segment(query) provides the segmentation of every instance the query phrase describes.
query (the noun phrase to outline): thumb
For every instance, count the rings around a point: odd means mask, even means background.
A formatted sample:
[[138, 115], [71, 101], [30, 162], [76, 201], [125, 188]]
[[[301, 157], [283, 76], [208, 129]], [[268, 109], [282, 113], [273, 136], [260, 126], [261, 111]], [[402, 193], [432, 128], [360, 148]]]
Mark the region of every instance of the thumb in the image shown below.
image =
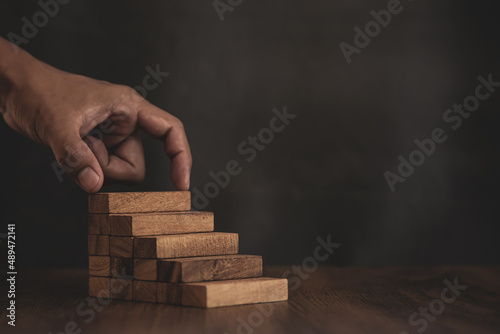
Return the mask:
[[103, 184], [104, 176], [97, 159], [85, 141], [77, 135], [69, 134], [60, 136], [51, 141], [50, 146], [57, 160], [64, 172], [68, 174], [82, 189], [90, 193], [98, 192]]

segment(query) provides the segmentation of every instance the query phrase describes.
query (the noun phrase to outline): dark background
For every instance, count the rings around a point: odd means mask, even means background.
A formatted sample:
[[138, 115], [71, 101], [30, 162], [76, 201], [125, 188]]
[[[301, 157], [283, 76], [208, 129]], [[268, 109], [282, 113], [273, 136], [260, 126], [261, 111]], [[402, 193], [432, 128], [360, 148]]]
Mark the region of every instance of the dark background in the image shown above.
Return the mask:
[[[191, 187], [201, 189], [210, 179], [208, 172], [222, 170], [230, 159], [242, 162], [243, 170], [205, 209], [215, 212], [217, 231], [240, 232], [241, 253], [263, 254], [266, 264], [300, 263], [304, 257], [312, 256], [317, 237], [331, 235], [333, 241], [343, 244], [328, 261], [340, 265], [388, 265], [457, 263], [500, 264], [498, 212], [499, 160], [498, 136], [500, 89], [454, 132], [441, 120], [445, 110], [474, 92], [478, 76], [491, 74], [500, 82], [498, 11], [490, 1], [402, 1], [404, 10], [348, 65], [340, 50], [339, 42], [353, 43], [354, 26], [363, 26], [372, 19], [369, 11], [385, 9], [388, 1], [246, 0], [220, 21], [210, 1], [121, 1], [74, 0], [60, 8], [60, 12], [24, 48], [36, 57], [61, 69], [120, 84], [140, 85], [149, 65], [170, 72], [170, 76], [146, 98], [179, 118], [185, 123], [194, 159]], [[17, 222], [18, 266], [85, 266], [87, 262], [87, 195], [68, 179], [59, 184], [50, 164], [55, 160], [50, 150], [26, 139], [0, 122], [1, 177], [0, 182], [0, 216], [3, 230], [7, 222]], [[435, 127], [442, 127], [450, 137], [392, 194], [382, 173], [397, 170], [399, 154], [407, 157], [415, 147], [413, 140], [427, 138]], [[285, 106], [298, 117], [249, 164], [236, 150], [241, 142], [269, 124], [274, 106], [280, 110]], [[147, 178], [142, 186], [104, 188], [109, 191], [172, 190], [167, 162], [161, 143], [146, 139]], [[10, 1], [0, 6], [0, 36], [21, 30], [23, 16], [32, 17], [40, 8], [35, 1]]]

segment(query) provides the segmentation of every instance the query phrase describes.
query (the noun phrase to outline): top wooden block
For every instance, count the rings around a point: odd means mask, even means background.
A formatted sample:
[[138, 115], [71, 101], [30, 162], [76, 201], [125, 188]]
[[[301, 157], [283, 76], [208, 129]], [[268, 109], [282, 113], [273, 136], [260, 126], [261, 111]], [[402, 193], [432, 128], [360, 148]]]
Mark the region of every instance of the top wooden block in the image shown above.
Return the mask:
[[191, 196], [189, 191], [172, 191], [170, 192], [127, 192], [105, 193], [98, 193], [89, 195], [89, 213], [145, 213], [158, 212], [189, 211], [191, 208]]

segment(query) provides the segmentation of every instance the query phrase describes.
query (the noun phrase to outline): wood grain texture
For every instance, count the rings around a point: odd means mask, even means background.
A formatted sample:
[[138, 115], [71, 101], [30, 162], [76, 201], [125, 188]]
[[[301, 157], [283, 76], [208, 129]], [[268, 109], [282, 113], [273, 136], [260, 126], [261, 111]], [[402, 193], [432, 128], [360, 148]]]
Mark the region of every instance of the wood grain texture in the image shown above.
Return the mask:
[[90, 297], [109, 298], [110, 296], [110, 278], [104, 277], [94, 277], [90, 276], [89, 279], [89, 290], [88, 292]]
[[88, 254], [91, 255], [109, 255], [110, 253], [110, 237], [105, 235], [88, 235]]
[[105, 214], [89, 214], [88, 219], [88, 227], [89, 229], [88, 234], [109, 235], [110, 233], [110, 228], [109, 215]]
[[204, 212], [189, 211], [185, 212], [170, 212], [146, 214], [113, 214], [109, 216], [110, 228], [111, 234], [117, 236], [144, 236], [161, 235], [206, 232], [210, 232], [214, 230], [214, 216], [212, 212]]
[[134, 259], [134, 274], [135, 279], [141, 280], [152, 281], [157, 281], [158, 276], [157, 273], [158, 273], [157, 262], [159, 260], [153, 259]]
[[89, 256], [89, 275], [92, 276], [100, 276], [109, 277], [111, 272], [110, 267], [110, 257], [108, 256]]
[[202, 233], [188, 234], [145, 237], [136, 237], [134, 240], [134, 258], [174, 258], [219, 255], [237, 254], [238, 250], [238, 234], [232, 233], [215, 233]]
[[[270, 278], [262, 277], [258, 278], [253, 278], [234, 280], [176, 284], [158, 282], [158, 301], [168, 303], [179, 305], [206, 308], [270, 302], [284, 301], [288, 299], [288, 283], [287, 279]], [[170, 292], [173, 296], [167, 296]]]
[[133, 301], [152, 302], [157, 302], [157, 282], [150, 281], [146, 281], [134, 280], [133, 283]]
[[182, 284], [169, 283], [157, 282], [157, 302], [162, 304], [175, 305], [182, 305]]
[[117, 237], [111, 236], [109, 243], [109, 253], [111, 257], [133, 258], [134, 251], [133, 253], [134, 238], [130, 237]]
[[[272, 277], [290, 276], [289, 301], [284, 302], [217, 308], [208, 310], [151, 303], [113, 301], [105, 305], [96, 300], [100, 312], [95, 311], [95, 319], [87, 323], [90, 315], [83, 316], [75, 312], [78, 306], [85, 303], [83, 310], [94, 310], [87, 303], [89, 278], [87, 268], [70, 268], [24, 269], [22, 274], [17, 277], [16, 288], [19, 292], [16, 303], [16, 327], [7, 326], [7, 308], [0, 310], [0, 326], [2, 334], [35, 333], [62, 333], [68, 320], [75, 320], [82, 333], [100, 334], [175, 333], [192, 334], [251, 333], [255, 334], [328, 333], [383, 334], [406, 332], [416, 334], [421, 327], [409, 325], [409, 316], [423, 307], [429, 309], [429, 303], [440, 296], [446, 285], [443, 280], [452, 281], [458, 276], [458, 283], [469, 286], [439, 315], [428, 314], [436, 317], [436, 321], [428, 321], [428, 327], [422, 334], [498, 334], [500, 326], [500, 266], [432, 266], [421, 267], [341, 267], [321, 266], [298, 284], [298, 277], [290, 273], [290, 266], [264, 267], [264, 275]], [[8, 293], [0, 293], [0, 305], [9, 305]], [[261, 314], [265, 321], [258, 320]], [[448, 289], [446, 296], [452, 297]]]
[[109, 274], [113, 277], [123, 278], [127, 278], [131, 279], [134, 278], [134, 259], [130, 258], [111, 258], [110, 265], [111, 269]]
[[214, 256], [202, 257], [184, 258], [172, 260], [158, 260], [158, 281], [174, 283], [183, 283], [222, 280], [249, 278], [262, 276], [262, 257], [253, 255], [225, 255], [221, 256]]
[[89, 194], [89, 213], [142, 213], [155, 212], [178, 211], [189, 211], [191, 208], [191, 201], [190, 192], [186, 191], [173, 191], [169, 192], [127, 192], [105, 193]]
[[120, 278], [110, 278], [110, 295], [112, 299], [133, 300], [133, 280], [131, 280]]

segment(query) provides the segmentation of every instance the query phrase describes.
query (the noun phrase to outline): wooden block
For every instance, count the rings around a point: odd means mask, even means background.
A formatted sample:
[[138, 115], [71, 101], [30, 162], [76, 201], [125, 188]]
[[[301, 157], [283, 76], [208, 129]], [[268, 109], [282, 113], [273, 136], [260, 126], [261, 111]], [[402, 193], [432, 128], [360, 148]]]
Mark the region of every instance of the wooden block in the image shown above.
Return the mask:
[[135, 280], [133, 283], [133, 301], [153, 302], [157, 302], [157, 282], [148, 281], [144, 281]]
[[94, 277], [90, 276], [89, 279], [89, 296], [96, 297], [104, 299], [106, 299], [110, 298], [110, 278], [104, 277]]
[[215, 256], [201, 257], [185, 258], [169, 260], [158, 260], [158, 281], [174, 283], [183, 283], [247, 278], [258, 277], [262, 276], [262, 257], [251, 255], [226, 255], [222, 256]]
[[133, 279], [134, 277], [134, 259], [130, 258], [111, 258], [110, 264], [111, 268], [110, 273], [112, 277], [115, 277], [129, 279]]
[[210, 232], [214, 230], [214, 217], [212, 212], [203, 212], [190, 211], [186, 212], [172, 212], [145, 214], [114, 214], [109, 216], [109, 220], [111, 228], [111, 234], [118, 236], [144, 236], [157, 235], [178, 234], [204, 232]]
[[133, 282], [134, 281], [125, 279], [119, 278], [111, 278], [110, 281], [110, 296], [114, 299], [133, 300]]
[[169, 192], [136, 192], [98, 193], [89, 195], [89, 213], [141, 213], [154, 212], [177, 211], [189, 211], [191, 208], [191, 203], [190, 192], [186, 191], [173, 191]]
[[258, 303], [269, 302], [284, 301], [288, 299], [288, 283], [286, 279], [268, 278], [261, 277], [236, 280], [217, 281], [194, 283], [187, 283], [179, 284], [158, 282], [157, 295], [158, 302], [162, 303], [178, 305], [208, 308]]
[[157, 281], [157, 260], [153, 259], [134, 259], [134, 275], [135, 279], [140, 280], [153, 281]]
[[184, 285], [180, 284], [157, 282], [157, 302], [160, 303], [172, 305], [182, 305], [182, 289]]
[[110, 250], [109, 251], [110, 256], [112, 257], [133, 258], [133, 245], [134, 239], [131, 237], [118, 237], [110, 236], [109, 246]]
[[134, 258], [173, 258], [218, 255], [236, 254], [238, 251], [238, 234], [234, 233], [215, 233], [202, 233], [173, 235], [146, 237], [136, 237], [134, 240]]
[[89, 234], [109, 235], [110, 234], [110, 230], [109, 215], [103, 214], [89, 214], [88, 220]]
[[105, 235], [89, 235], [88, 238], [88, 251], [89, 255], [109, 255], [110, 253], [110, 237]]
[[89, 256], [89, 275], [92, 276], [100, 276], [109, 277], [110, 275], [110, 257], [108, 256]]

